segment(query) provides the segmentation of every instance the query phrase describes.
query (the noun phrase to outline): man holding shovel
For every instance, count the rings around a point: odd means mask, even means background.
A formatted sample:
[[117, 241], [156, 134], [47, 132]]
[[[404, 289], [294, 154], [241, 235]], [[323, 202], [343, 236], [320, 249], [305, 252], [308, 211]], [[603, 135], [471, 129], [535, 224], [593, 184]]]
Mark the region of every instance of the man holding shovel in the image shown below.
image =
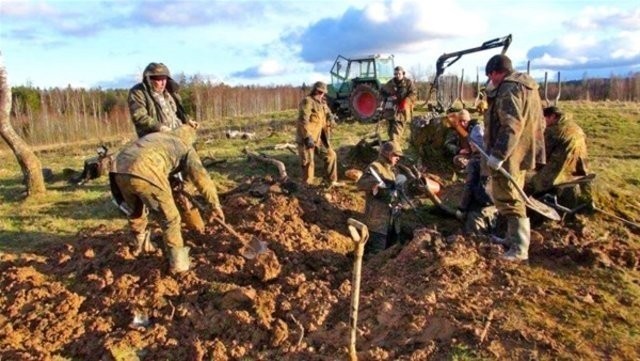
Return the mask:
[[400, 209], [398, 203], [396, 166], [403, 153], [397, 142], [390, 141], [380, 145], [380, 154], [377, 160], [371, 163], [357, 182], [358, 189], [366, 192], [365, 214], [364, 218], [370, 233], [370, 240], [367, 244], [365, 251], [369, 253], [376, 253], [390, 247], [399, 241], [400, 227], [399, 223]]
[[154, 247], [149, 240], [147, 212], [152, 211], [160, 216], [163, 232], [163, 238], [168, 255], [170, 272], [177, 273], [188, 271], [190, 267], [189, 254], [189, 247], [185, 247], [181, 232], [181, 218], [173, 196], [170, 182], [171, 178], [180, 175], [185, 181], [192, 182], [197, 190], [203, 195], [210, 207], [209, 219], [217, 217], [224, 221], [224, 214], [221, 208], [216, 188], [193, 147], [196, 137], [196, 131], [192, 126], [184, 125], [172, 131], [149, 133], [127, 145], [117, 154], [113, 170], [109, 175], [112, 194], [116, 203], [128, 216], [130, 228], [135, 237], [134, 254], [154, 251]]
[[[494, 55], [486, 64], [485, 72], [489, 81], [487, 92], [489, 108], [485, 116], [485, 143], [488, 156], [486, 163], [491, 170], [491, 192], [499, 214], [507, 219], [508, 230], [505, 239], [509, 249], [503, 256], [504, 260], [515, 261], [527, 260], [530, 240], [530, 221], [526, 214], [526, 205], [516, 187], [523, 189], [526, 171], [535, 169], [536, 164], [545, 164], [544, 129], [545, 125], [542, 109], [542, 103], [536, 81], [527, 74], [515, 72], [510, 59], [504, 55]], [[501, 167], [514, 178], [516, 184], [512, 184], [507, 177], [498, 171]]]

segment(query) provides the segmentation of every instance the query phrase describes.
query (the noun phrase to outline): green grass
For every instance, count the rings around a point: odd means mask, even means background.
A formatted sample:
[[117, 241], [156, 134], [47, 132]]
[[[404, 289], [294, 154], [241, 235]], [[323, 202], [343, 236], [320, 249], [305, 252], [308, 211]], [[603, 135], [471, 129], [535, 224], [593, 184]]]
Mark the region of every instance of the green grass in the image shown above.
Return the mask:
[[[0, 172], [0, 249], [7, 250], [26, 247], [45, 241], [67, 240], [81, 230], [103, 225], [108, 230], [122, 228], [125, 222], [110, 201], [110, 196], [106, 179], [101, 179], [79, 188], [69, 187], [62, 178], [47, 187], [49, 191], [44, 197], [22, 201], [21, 173], [13, 154], [7, 152], [0, 154], [3, 166]], [[571, 113], [586, 132], [591, 156], [590, 167], [598, 175], [594, 184], [596, 201], [599, 207], [635, 221], [640, 220], [640, 205], [638, 193], [640, 186], [640, 124], [637, 120], [640, 116], [640, 103], [603, 102], [593, 103], [571, 102], [562, 105], [565, 110]], [[294, 143], [296, 111], [290, 111], [271, 114], [255, 118], [232, 118], [214, 124], [203, 122], [197, 147], [199, 155], [227, 160], [211, 169], [210, 173], [222, 192], [233, 188], [243, 176], [277, 174], [276, 170], [266, 165], [249, 166], [243, 148], [275, 157], [284, 162], [290, 177], [298, 179], [300, 174], [297, 155], [287, 150], [274, 150], [273, 146], [278, 143]], [[62, 152], [47, 150], [38, 153], [43, 166], [52, 169], [60, 179], [63, 168], [82, 169], [84, 159], [94, 155], [95, 144], [84, 142], [79, 146], [65, 145]], [[375, 125], [355, 122], [340, 123], [331, 139], [335, 149], [354, 145], [365, 135], [374, 131]], [[251, 131], [256, 132], [258, 140], [225, 139], [224, 131], [228, 129]], [[127, 139], [112, 143], [111, 151], [116, 151]], [[423, 217], [432, 222], [434, 216], [421, 211]], [[382, 125], [378, 131], [384, 137], [385, 129]], [[452, 180], [455, 173], [451, 172], [445, 179]], [[356, 191], [352, 197], [361, 196]], [[408, 128], [405, 134], [408, 139]]]

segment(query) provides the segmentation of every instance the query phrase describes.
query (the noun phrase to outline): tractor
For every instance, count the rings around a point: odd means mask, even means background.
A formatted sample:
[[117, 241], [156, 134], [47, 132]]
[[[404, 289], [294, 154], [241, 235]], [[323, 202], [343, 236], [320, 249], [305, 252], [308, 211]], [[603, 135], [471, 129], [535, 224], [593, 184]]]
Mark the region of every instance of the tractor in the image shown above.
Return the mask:
[[377, 54], [368, 56], [349, 58], [339, 55], [336, 59], [331, 69], [331, 83], [328, 88], [327, 101], [332, 111], [341, 119], [345, 119], [351, 116], [360, 122], [374, 122], [379, 118], [383, 98], [381, 94], [381, 88], [388, 81], [393, 78], [394, 60], [393, 55], [385, 55]]

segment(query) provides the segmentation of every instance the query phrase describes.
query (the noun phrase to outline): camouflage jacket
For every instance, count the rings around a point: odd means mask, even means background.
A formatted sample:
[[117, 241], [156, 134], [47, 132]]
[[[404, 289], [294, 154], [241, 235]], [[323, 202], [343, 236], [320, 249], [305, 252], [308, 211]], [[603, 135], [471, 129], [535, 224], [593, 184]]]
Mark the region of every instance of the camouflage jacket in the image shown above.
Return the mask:
[[[365, 211], [364, 218], [370, 232], [375, 232], [383, 234], [387, 234], [391, 220], [390, 193], [389, 187], [395, 183], [396, 176], [393, 168], [389, 162], [385, 157], [381, 156], [367, 167], [362, 176], [357, 183], [358, 189], [366, 192], [365, 207]], [[372, 174], [371, 169], [375, 171], [387, 185], [387, 189], [378, 188], [378, 192], [375, 196], [372, 191], [375, 185], [379, 183], [378, 179]]]
[[216, 188], [214, 184], [193, 147], [187, 144], [172, 132], [154, 132], [146, 135], [126, 145], [117, 155], [111, 173], [122, 174], [128, 174], [145, 180], [164, 191], [171, 193], [170, 177], [178, 173], [182, 175], [184, 180], [193, 184], [212, 207], [220, 207]]
[[137, 135], [140, 137], [153, 132], [158, 132], [161, 126], [165, 125], [173, 129], [182, 124], [187, 123], [188, 117], [183, 107], [181, 98], [177, 92], [177, 84], [170, 77], [167, 82], [167, 88], [162, 95], [165, 101], [164, 107], [155, 99], [151, 91], [151, 86], [146, 80], [137, 84], [130, 89], [128, 96], [128, 105], [131, 118], [134, 124]]
[[296, 142], [302, 145], [305, 137], [310, 136], [313, 140], [315, 144], [320, 144], [320, 139], [323, 132], [325, 132], [325, 136], [323, 142], [326, 147], [329, 147], [327, 133], [329, 131], [330, 123], [329, 119], [331, 112], [326, 102], [316, 100], [313, 96], [309, 95], [300, 101], [299, 112], [297, 123], [297, 127]]
[[534, 169], [536, 165], [545, 163], [544, 144], [544, 133], [545, 123], [542, 111], [542, 104], [538, 89], [538, 85], [533, 78], [526, 74], [517, 72], [509, 75], [496, 88], [488, 92], [489, 108], [485, 115], [485, 141], [487, 153], [492, 155], [504, 161], [503, 167], [508, 172]]
[[398, 104], [405, 101], [408, 108], [412, 108], [417, 99], [417, 90], [412, 80], [405, 77], [401, 80], [397, 80], [396, 78], [393, 78], [384, 85], [382, 89], [382, 93], [387, 96], [396, 96]]
[[547, 163], [543, 167], [538, 170], [533, 178], [533, 186], [535, 192], [541, 192], [550, 189], [554, 185], [572, 180], [573, 177], [586, 175], [588, 171], [588, 162], [586, 140], [585, 134], [580, 126], [568, 115], [562, 115], [556, 124], [548, 127], [545, 131], [545, 142]]

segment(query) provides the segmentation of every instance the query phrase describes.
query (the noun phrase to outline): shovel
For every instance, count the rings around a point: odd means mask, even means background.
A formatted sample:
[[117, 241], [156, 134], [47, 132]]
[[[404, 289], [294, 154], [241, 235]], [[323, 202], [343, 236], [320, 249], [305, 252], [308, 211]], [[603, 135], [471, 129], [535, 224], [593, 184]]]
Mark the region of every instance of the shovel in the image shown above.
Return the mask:
[[356, 341], [357, 331], [357, 322], [359, 303], [360, 286], [362, 259], [363, 257], [365, 245], [369, 237], [368, 229], [366, 225], [350, 217], [347, 221], [349, 231], [355, 245], [355, 254], [352, 284], [353, 282], [353, 287], [351, 301], [349, 353], [350, 361], [357, 361]]
[[256, 238], [252, 237], [250, 241], [247, 242], [245, 238], [238, 233], [228, 224], [217, 217], [212, 217], [218, 224], [224, 227], [224, 228], [241, 242], [243, 246], [240, 251], [241, 256], [245, 258], [250, 260], [254, 259], [259, 255], [264, 253], [268, 251], [267, 243]]
[[[562, 220], [559, 214], [556, 210], [542, 202], [532, 197], [528, 197], [515, 180], [504, 168], [501, 167], [496, 170], [499, 172], [509, 180], [516, 189], [522, 198], [525, 202], [526, 206], [530, 209], [543, 216], [549, 219], [556, 221]], [[489, 156], [482, 147], [470, 138], [469, 137], [469, 142], [475, 145], [475, 146], [485, 159], [489, 159]]]

